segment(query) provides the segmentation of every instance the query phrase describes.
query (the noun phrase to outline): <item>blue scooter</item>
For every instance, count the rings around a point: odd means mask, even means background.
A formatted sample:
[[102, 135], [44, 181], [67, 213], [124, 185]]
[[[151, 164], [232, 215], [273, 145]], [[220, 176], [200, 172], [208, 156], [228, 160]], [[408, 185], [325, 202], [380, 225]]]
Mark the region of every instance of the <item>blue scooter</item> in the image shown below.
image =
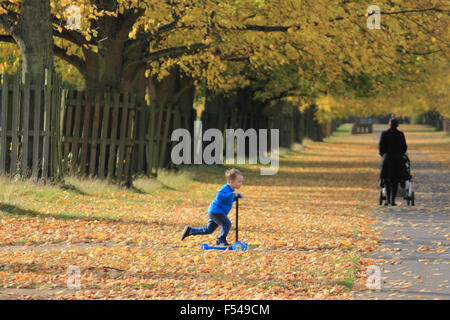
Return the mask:
[[202, 250], [226, 250], [243, 251], [247, 251], [247, 244], [238, 240], [238, 199], [240, 198], [236, 198], [236, 240], [233, 245], [229, 246], [210, 246], [209, 244], [205, 243], [202, 244], [201, 247]]

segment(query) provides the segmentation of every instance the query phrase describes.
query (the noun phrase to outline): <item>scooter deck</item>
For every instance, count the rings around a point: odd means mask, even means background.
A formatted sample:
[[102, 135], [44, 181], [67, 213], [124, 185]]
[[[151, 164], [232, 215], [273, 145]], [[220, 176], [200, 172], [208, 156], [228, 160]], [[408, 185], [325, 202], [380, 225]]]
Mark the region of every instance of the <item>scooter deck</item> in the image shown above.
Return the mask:
[[228, 246], [210, 246], [209, 244], [205, 243], [202, 244], [201, 249], [204, 250], [226, 250], [243, 251], [247, 251], [247, 244], [243, 242], [238, 241], [233, 244], [234, 245]]
[[233, 246], [210, 246], [209, 244], [205, 243], [203, 243], [201, 247], [202, 250], [233, 250]]

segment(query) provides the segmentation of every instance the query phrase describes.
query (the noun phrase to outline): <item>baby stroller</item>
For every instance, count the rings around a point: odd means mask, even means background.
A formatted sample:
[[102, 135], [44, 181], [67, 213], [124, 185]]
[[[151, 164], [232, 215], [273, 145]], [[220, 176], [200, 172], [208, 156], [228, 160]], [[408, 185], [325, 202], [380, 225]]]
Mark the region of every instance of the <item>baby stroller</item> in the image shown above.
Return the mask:
[[[409, 207], [409, 205], [415, 206], [415, 202], [413, 178], [411, 174], [411, 166], [407, 151], [402, 158], [404, 162], [405, 169], [404, 174], [399, 184], [396, 197], [403, 197]], [[382, 205], [383, 201], [386, 200], [386, 188], [383, 183], [380, 192], [379, 200], [379, 204]]]

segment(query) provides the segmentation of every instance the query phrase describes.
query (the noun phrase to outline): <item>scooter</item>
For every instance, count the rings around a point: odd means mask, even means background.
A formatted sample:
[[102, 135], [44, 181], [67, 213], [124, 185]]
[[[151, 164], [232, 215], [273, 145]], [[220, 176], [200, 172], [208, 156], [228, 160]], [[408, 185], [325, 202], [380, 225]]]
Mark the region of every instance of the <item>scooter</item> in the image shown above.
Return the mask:
[[243, 251], [247, 251], [247, 244], [238, 240], [238, 202], [239, 198], [236, 198], [236, 240], [233, 245], [229, 246], [210, 246], [209, 244], [205, 243], [202, 244], [201, 247], [202, 250], [226, 250]]

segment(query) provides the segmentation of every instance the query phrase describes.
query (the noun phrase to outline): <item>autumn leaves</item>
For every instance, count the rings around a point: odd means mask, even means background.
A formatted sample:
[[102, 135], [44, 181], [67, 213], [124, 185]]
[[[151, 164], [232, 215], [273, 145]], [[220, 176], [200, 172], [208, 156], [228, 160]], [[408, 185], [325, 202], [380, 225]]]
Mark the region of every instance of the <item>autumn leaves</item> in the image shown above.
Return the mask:
[[[226, 252], [206, 252], [199, 249], [201, 244], [209, 239], [190, 237], [181, 243], [178, 238], [183, 226], [188, 223], [201, 225], [205, 220], [207, 207], [216, 190], [223, 182], [223, 170], [219, 167], [199, 168], [177, 175], [166, 175], [157, 183], [140, 179], [136, 189], [126, 190], [96, 182], [72, 180], [72, 188], [45, 185], [38, 189], [28, 183], [1, 181], [2, 196], [0, 211], [0, 287], [31, 290], [40, 289], [58, 299], [144, 298], [161, 299], [292, 299], [351, 298], [351, 289], [364, 269], [363, 254], [375, 247], [377, 238], [368, 215], [375, 204], [370, 198], [370, 192], [376, 199], [376, 192], [371, 181], [375, 181], [377, 157], [375, 147], [370, 145], [372, 138], [357, 136], [335, 136], [325, 143], [311, 143], [302, 151], [282, 154], [280, 158], [280, 171], [275, 176], [260, 176], [258, 165], [240, 165], [246, 176], [245, 200], [240, 203], [240, 229], [249, 247], [248, 252], [230, 254]], [[80, 267], [80, 290], [66, 291], [67, 276], [66, 271], [69, 266]], [[177, 178], [184, 184], [176, 184]]]

